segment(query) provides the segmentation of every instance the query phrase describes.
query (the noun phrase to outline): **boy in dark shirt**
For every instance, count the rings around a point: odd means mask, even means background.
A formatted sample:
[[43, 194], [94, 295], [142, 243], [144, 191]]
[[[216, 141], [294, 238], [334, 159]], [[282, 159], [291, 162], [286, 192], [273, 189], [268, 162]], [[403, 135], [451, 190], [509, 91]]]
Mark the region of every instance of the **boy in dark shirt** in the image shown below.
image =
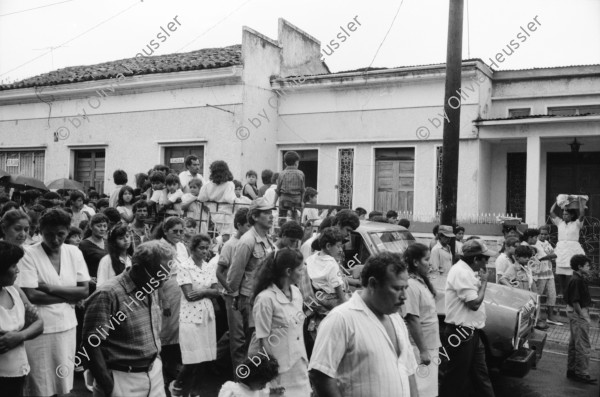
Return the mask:
[[593, 384], [598, 380], [589, 376], [589, 363], [591, 352], [591, 348], [589, 335], [591, 320], [589, 312], [589, 308], [592, 302], [586, 278], [590, 270], [590, 260], [584, 255], [575, 255], [571, 258], [570, 265], [574, 271], [568, 285], [565, 298], [567, 303], [567, 312], [570, 322], [570, 339], [568, 351], [568, 361], [567, 378], [579, 382]]
[[281, 199], [279, 209], [279, 225], [281, 227], [285, 223], [288, 211], [292, 211], [292, 220], [296, 220], [297, 216], [296, 211], [302, 212], [303, 206], [303, 198], [305, 191], [305, 177], [303, 172], [298, 169], [300, 157], [297, 152], [293, 151], [285, 152], [284, 159], [286, 167], [280, 174], [277, 183], [276, 193], [273, 204], [276, 207], [278, 199]]

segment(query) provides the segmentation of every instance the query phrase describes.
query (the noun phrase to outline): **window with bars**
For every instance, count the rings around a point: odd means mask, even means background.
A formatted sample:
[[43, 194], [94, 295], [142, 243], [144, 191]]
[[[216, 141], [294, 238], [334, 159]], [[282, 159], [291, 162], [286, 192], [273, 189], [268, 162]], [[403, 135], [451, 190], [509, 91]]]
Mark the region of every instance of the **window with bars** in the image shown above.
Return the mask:
[[44, 182], [45, 172], [45, 151], [2, 151], [0, 154], [0, 168], [13, 175], [22, 175], [35, 178]]
[[353, 185], [353, 167], [354, 149], [351, 148], [347, 149], [339, 149], [338, 154], [338, 205], [347, 207], [348, 208], [352, 208]]
[[436, 148], [436, 161], [437, 165], [436, 176], [436, 213], [440, 212], [442, 207], [442, 197], [441, 193], [442, 185], [442, 171], [443, 165], [442, 146]]

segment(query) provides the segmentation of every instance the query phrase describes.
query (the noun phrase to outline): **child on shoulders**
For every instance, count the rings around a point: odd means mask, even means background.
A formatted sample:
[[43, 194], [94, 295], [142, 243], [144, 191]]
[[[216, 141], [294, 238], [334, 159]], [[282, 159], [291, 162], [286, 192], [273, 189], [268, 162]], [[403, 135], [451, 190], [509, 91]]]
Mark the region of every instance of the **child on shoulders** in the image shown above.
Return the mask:
[[306, 260], [307, 266], [307, 271], [313, 287], [317, 291], [318, 301], [322, 305], [324, 310], [317, 310], [325, 314], [332, 309], [348, 300], [344, 289], [345, 285], [338, 261], [342, 253], [342, 248], [343, 236], [337, 228], [329, 227], [324, 229], [318, 238], [318, 243], [320, 247], [320, 251], [312, 255]]

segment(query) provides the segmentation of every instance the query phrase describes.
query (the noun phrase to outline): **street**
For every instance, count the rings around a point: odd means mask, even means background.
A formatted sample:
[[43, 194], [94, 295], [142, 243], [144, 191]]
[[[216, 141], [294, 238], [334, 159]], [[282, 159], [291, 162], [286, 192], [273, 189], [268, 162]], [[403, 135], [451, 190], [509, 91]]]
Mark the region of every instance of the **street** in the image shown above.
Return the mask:
[[[523, 378], [510, 377], [501, 375], [496, 369], [490, 373], [496, 397], [562, 397], [566, 396], [581, 397], [596, 397], [600, 395], [599, 385], [585, 385], [571, 381], [566, 378], [566, 353], [545, 350], [537, 369], [531, 370], [528, 375]], [[200, 388], [198, 392], [203, 397], [216, 397], [223, 378], [217, 377], [212, 377], [207, 384], [199, 380]], [[75, 390], [68, 396], [73, 397], [89, 397], [93, 395], [85, 389], [81, 378], [75, 377]], [[600, 378], [600, 363], [596, 360], [592, 360], [589, 371]]]

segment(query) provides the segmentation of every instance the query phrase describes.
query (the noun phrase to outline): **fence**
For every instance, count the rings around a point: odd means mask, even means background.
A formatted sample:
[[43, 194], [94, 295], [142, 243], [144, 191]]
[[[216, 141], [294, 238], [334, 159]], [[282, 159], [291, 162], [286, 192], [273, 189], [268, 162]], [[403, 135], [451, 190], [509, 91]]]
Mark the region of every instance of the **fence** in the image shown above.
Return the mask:
[[[522, 220], [514, 214], [492, 213], [475, 213], [471, 214], [465, 214], [460, 216], [457, 220], [457, 224], [500, 224], [507, 220]], [[432, 214], [415, 213], [413, 212], [403, 211], [398, 213], [398, 218], [400, 219], [405, 218], [412, 222], [439, 223], [440, 213]]]

